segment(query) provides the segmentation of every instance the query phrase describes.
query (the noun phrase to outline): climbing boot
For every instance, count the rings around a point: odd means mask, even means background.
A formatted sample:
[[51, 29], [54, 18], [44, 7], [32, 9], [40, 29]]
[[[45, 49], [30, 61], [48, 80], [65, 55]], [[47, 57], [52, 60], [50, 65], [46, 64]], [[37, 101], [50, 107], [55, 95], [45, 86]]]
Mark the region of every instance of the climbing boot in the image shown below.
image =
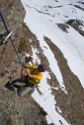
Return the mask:
[[4, 86], [11, 91], [15, 91], [14, 87], [10, 84], [10, 81]]

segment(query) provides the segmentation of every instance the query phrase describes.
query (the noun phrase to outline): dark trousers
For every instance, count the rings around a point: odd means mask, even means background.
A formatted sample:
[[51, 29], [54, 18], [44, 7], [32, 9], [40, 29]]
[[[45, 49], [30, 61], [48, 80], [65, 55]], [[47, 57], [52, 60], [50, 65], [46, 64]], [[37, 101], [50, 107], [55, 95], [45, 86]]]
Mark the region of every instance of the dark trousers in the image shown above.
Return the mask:
[[12, 85], [17, 88], [19, 88], [19, 85], [17, 85], [14, 83], [20, 82], [21, 83], [25, 83], [25, 87], [34, 87], [34, 84], [30, 83], [29, 84], [28, 77], [29, 76], [23, 76], [21, 77], [16, 79], [11, 82], [11, 86]]

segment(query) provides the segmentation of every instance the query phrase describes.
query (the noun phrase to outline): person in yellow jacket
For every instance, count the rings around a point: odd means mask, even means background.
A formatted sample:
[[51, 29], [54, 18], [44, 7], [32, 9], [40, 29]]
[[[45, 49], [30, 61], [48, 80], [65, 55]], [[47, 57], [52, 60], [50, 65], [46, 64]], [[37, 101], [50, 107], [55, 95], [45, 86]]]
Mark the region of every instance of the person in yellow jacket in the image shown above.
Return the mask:
[[14, 87], [18, 89], [19, 89], [22, 87], [14, 83], [20, 82], [21, 83], [25, 83], [24, 90], [23, 89], [23, 94], [21, 95], [21, 93], [19, 93], [19, 96], [22, 96], [25, 95], [27, 93], [28, 89], [28, 87], [33, 87], [39, 83], [42, 79], [42, 72], [45, 72], [46, 70], [46, 65], [44, 64], [39, 64], [38, 66], [28, 65], [23, 67], [26, 68], [26, 75], [21, 77], [22, 78], [18, 78], [14, 80], [10, 83], [8, 85], [12, 87]]

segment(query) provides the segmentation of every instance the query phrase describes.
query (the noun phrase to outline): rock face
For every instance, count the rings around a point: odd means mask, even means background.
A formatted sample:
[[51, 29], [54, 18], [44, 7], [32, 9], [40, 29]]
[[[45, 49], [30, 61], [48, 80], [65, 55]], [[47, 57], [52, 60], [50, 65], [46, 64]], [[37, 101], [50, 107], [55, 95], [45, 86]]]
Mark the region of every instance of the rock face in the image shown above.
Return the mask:
[[[5, 0], [6, 1], [1, 0], [0, 3], [1, 12], [2, 12], [4, 18], [6, 23], [9, 30], [11, 29], [13, 30], [12, 39], [14, 44], [16, 48], [17, 49], [19, 45], [19, 38], [21, 37], [22, 31], [22, 23], [24, 19], [25, 13], [23, 6], [20, 0], [7, 0], [9, 1]], [[9, 38], [7, 45], [6, 43], [6, 47], [5, 45], [0, 46], [0, 71], [2, 70], [12, 62], [15, 58], [16, 54], [13, 47], [12, 46], [10, 39]], [[6, 30], [1, 19], [1, 16], [0, 18], [0, 34], [4, 34], [2, 33], [6, 32]]]

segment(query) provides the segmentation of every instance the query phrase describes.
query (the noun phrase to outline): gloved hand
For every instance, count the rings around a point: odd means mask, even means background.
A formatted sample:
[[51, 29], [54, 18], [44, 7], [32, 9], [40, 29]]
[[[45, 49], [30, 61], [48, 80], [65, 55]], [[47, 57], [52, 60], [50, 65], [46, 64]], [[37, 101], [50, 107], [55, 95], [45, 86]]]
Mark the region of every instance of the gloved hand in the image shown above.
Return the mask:
[[25, 60], [25, 62], [29, 63], [28, 62], [33, 60], [33, 58], [31, 56], [27, 57], [26, 55]]
[[30, 55], [29, 57], [29, 61], [32, 61], [33, 59]]

